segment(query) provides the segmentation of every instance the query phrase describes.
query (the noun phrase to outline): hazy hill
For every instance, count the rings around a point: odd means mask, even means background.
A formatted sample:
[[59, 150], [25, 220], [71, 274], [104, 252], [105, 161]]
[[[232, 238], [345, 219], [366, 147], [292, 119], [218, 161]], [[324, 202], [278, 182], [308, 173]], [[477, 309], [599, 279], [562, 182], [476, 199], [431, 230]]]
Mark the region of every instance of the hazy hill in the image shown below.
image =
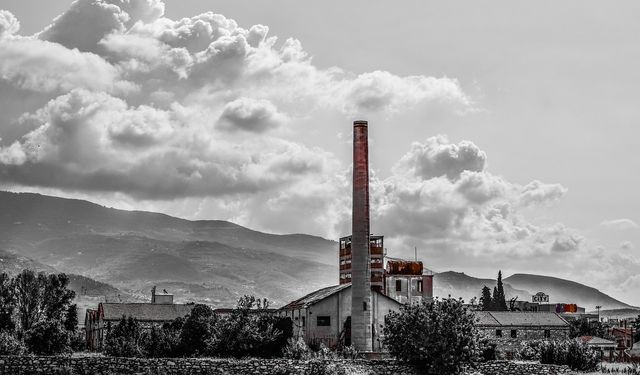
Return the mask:
[[564, 303], [573, 302], [589, 310], [595, 310], [595, 306], [600, 305], [604, 309], [628, 308], [632, 306], [617, 300], [605, 294], [594, 288], [575, 282], [563, 279], [553, 277], [527, 274], [515, 274], [504, 279], [505, 282], [517, 288], [529, 290], [533, 293], [540, 291], [544, 292], [550, 296], [550, 302]]
[[[0, 247], [25, 256], [22, 263], [14, 269], [51, 267], [57, 271], [80, 275], [109, 284], [121, 291], [110, 298], [148, 300], [151, 286], [156, 285], [173, 293], [177, 301], [197, 301], [224, 306], [232, 305], [244, 293], [270, 298], [275, 305], [280, 305], [318, 288], [337, 283], [337, 243], [314, 236], [300, 234], [276, 235], [258, 232], [226, 221], [190, 221], [150, 212], [128, 211], [107, 208], [85, 201], [45, 196], [36, 194], [0, 192]], [[32, 258], [34, 267], [28, 266], [27, 257]]]
[[[548, 276], [521, 274], [515, 274], [503, 279], [504, 288], [507, 299], [517, 296], [519, 301], [531, 301], [531, 296], [540, 291], [550, 295], [550, 303], [575, 303], [589, 311], [594, 310], [596, 305], [600, 305], [605, 309], [634, 308], [629, 305], [615, 299], [591, 287], [576, 282]], [[462, 297], [466, 302], [475, 297], [479, 298], [483, 285], [487, 286], [492, 290], [496, 283], [496, 279], [483, 279], [477, 278], [453, 271], [438, 273], [434, 275], [434, 295], [444, 297], [450, 295], [454, 297]], [[626, 313], [633, 314], [633, 311], [621, 312], [611, 312], [612, 315]]]
[[[496, 279], [485, 279], [477, 278], [461, 273], [452, 271], [448, 271], [434, 274], [434, 296], [445, 297], [450, 295], [455, 298], [462, 297], [467, 303], [474, 297], [479, 299], [482, 288], [486, 285], [492, 292], [497, 283]], [[503, 283], [507, 300], [514, 297], [518, 296], [518, 300], [531, 300], [531, 293], [528, 291], [516, 289], [507, 284]]]

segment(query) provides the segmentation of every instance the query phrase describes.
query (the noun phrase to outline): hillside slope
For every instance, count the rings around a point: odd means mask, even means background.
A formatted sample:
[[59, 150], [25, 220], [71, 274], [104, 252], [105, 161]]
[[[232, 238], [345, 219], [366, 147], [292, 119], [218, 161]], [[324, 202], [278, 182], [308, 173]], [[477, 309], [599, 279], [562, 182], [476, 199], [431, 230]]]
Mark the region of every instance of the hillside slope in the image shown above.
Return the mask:
[[505, 282], [517, 288], [529, 290], [533, 293], [540, 291], [544, 292], [550, 296], [550, 302], [563, 303], [575, 303], [589, 311], [594, 310], [597, 305], [602, 306], [603, 309], [610, 309], [627, 308], [632, 307], [605, 294], [594, 288], [575, 282], [554, 277], [519, 273], [510, 276], [504, 279]]

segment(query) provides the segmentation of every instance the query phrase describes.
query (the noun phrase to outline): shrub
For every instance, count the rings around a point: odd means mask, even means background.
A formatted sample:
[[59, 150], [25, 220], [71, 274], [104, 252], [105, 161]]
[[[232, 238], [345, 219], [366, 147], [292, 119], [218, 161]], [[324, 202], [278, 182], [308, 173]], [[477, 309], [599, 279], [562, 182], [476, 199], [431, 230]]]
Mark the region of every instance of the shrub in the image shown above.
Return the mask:
[[213, 330], [217, 317], [209, 306], [197, 304], [186, 318], [181, 328], [181, 332], [179, 337], [180, 341], [180, 346], [182, 353], [189, 356], [196, 355], [204, 355], [207, 350], [207, 341], [211, 338]]
[[497, 353], [496, 344], [488, 340], [484, 339], [485, 340], [480, 340], [479, 345], [479, 356], [480, 356], [479, 360], [483, 361], [483, 362], [495, 360], [497, 359]]
[[31, 353], [42, 355], [53, 355], [68, 352], [71, 350], [69, 337], [68, 333], [58, 321], [46, 320], [35, 323], [25, 334], [25, 342], [27, 347]]
[[474, 324], [475, 316], [463, 306], [462, 300], [449, 298], [444, 300], [424, 301], [418, 305], [408, 305], [402, 306], [400, 312], [391, 312], [386, 318], [386, 324], [384, 328], [384, 343], [394, 357], [411, 364], [419, 371], [429, 374], [439, 374], [446, 375], [459, 373], [465, 365], [470, 364], [477, 358], [477, 331]]
[[590, 371], [595, 370], [599, 362], [598, 356], [598, 352], [590, 348], [584, 343], [573, 340], [567, 340], [565, 341], [545, 341], [540, 343], [540, 359], [541, 363], [545, 364], [568, 365], [572, 370], [585, 371]]
[[72, 351], [76, 352], [83, 351], [87, 349], [86, 341], [86, 337], [84, 331], [80, 329], [77, 329], [73, 331], [68, 331], [70, 342], [70, 347]]
[[251, 296], [244, 296], [239, 300], [237, 308], [227, 315], [217, 318], [213, 325], [211, 338], [207, 342], [208, 352], [213, 355], [225, 357], [234, 357], [239, 358], [248, 356], [268, 358], [282, 355], [288, 339], [293, 333], [291, 318], [281, 318], [257, 311], [250, 311], [255, 307], [260, 307], [259, 300]]
[[114, 326], [107, 334], [105, 345], [105, 352], [107, 355], [121, 357], [134, 357], [141, 356], [142, 352], [140, 346], [141, 330], [138, 322], [131, 317], [127, 318], [123, 316], [119, 323]]
[[180, 355], [180, 331], [178, 330], [172, 329], [170, 325], [165, 325], [162, 327], [155, 326], [143, 333], [141, 341], [142, 341], [143, 345], [142, 349], [146, 357], [154, 358], [171, 357], [176, 357]]
[[0, 331], [0, 355], [21, 355], [26, 354], [27, 350], [23, 342], [17, 339], [7, 331]]
[[311, 351], [302, 337], [295, 338], [291, 337], [288, 340], [286, 345], [283, 350], [283, 357], [289, 359], [302, 360], [307, 359], [311, 356]]

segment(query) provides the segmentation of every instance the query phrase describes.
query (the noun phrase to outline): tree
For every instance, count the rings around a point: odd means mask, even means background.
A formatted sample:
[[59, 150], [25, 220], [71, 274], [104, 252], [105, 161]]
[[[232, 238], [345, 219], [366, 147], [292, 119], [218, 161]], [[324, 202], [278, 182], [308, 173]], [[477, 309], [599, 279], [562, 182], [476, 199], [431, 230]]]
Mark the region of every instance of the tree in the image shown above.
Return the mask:
[[5, 330], [0, 330], [0, 356], [9, 355], [21, 355], [26, 354], [27, 350], [23, 342], [17, 339], [9, 332]]
[[13, 315], [15, 308], [15, 299], [12, 286], [11, 288], [11, 280], [6, 273], [0, 273], [0, 331], [13, 331], [15, 328], [15, 324], [13, 320]]
[[582, 336], [589, 336], [604, 337], [606, 334], [606, 330], [600, 321], [589, 321], [585, 318], [578, 318], [576, 319], [567, 319], [570, 325], [569, 337], [574, 338]]
[[77, 304], [73, 304], [68, 306], [65, 317], [64, 326], [67, 331], [76, 331], [78, 326], [78, 319]]
[[42, 320], [33, 324], [30, 329], [25, 332], [25, 343], [31, 353], [42, 355], [55, 355], [70, 351], [69, 335], [60, 322], [51, 320]]
[[115, 325], [107, 334], [105, 345], [105, 353], [111, 356], [124, 357], [137, 357], [142, 355], [142, 351], [140, 347], [141, 331], [140, 326], [136, 319], [123, 316], [118, 324]]
[[384, 330], [384, 343], [391, 355], [414, 366], [420, 371], [427, 374], [438, 374], [449, 375], [460, 373], [464, 365], [469, 364], [477, 358], [478, 351], [477, 340], [477, 330], [475, 326], [475, 315], [464, 306], [462, 300], [449, 298], [444, 300], [424, 301], [418, 305], [402, 305], [400, 312], [392, 312], [387, 315]]
[[216, 322], [217, 317], [208, 305], [196, 304], [189, 315], [186, 318], [182, 327], [180, 335], [180, 346], [184, 355], [201, 355], [205, 354], [207, 347], [206, 341], [212, 336], [213, 327]]
[[213, 327], [213, 333], [211, 338], [208, 342], [208, 352], [215, 355], [225, 357], [229, 356], [238, 358], [247, 356], [262, 357], [270, 357], [281, 356], [288, 339], [293, 335], [293, 326], [290, 318], [281, 318], [262, 312], [262, 308], [269, 305], [267, 301], [258, 299], [252, 296], [243, 296], [238, 300], [237, 308], [228, 315], [218, 318]]
[[481, 309], [484, 311], [491, 311], [492, 309], [493, 303], [490, 289], [485, 285], [482, 290], [482, 294], [480, 299]]
[[150, 329], [145, 331], [142, 335], [142, 349], [146, 357], [152, 358], [175, 357], [180, 356], [180, 330], [175, 330], [168, 324], [166, 324], [161, 327], [154, 326]]
[[497, 281], [497, 285], [494, 289], [493, 301], [494, 307], [494, 311], [507, 311], [506, 299], [503, 286], [501, 271], [499, 271]]
[[75, 296], [75, 292], [68, 289], [69, 279], [65, 274], [51, 274], [47, 276], [43, 272], [36, 274], [33, 270], [25, 270], [12, 279], [11, 286], [14, 294], [16, 310], [19, 318], [20, 328], [21, 332], [26, 332], [36, 323], [45, 320], [52, 320], [57, 321], [61, 320]]

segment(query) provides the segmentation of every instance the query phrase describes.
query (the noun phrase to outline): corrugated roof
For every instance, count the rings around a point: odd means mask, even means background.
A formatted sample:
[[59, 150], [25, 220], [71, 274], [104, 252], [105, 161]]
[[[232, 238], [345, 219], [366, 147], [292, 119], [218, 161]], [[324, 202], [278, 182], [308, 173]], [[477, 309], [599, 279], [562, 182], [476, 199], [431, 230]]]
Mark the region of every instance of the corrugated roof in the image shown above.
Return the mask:
[[330, 296], [351, 286], [351, 284], [339, 284], [341, 285], [332, 286], [320, 289], [314, 292], [308, 294], [299, 299], [292, 302], [281, 308], [287, 310], [294, 309], [305, 308], [314, 304]]
[[[484, 311], [477, 311], [476, 314], [482, 321], [477, 325], [498, 326], [547, 326], [568, 327], [569, 325], [559, 314], [551, 312], [506, 312]], [[492, 322], [487, 316], [481, 316], [479, 315], [489, 314], [496, 322]]]
[[195, 305], [193, 304], [163, 304], [141, 303], [102, 303], [103, 320], [120, 320], [123, 315], [127, 317], [132, 317], [140, 321], [153, 321], [157, 322], [170, 321], [179, 317], [183, 317], [189, 314]]

